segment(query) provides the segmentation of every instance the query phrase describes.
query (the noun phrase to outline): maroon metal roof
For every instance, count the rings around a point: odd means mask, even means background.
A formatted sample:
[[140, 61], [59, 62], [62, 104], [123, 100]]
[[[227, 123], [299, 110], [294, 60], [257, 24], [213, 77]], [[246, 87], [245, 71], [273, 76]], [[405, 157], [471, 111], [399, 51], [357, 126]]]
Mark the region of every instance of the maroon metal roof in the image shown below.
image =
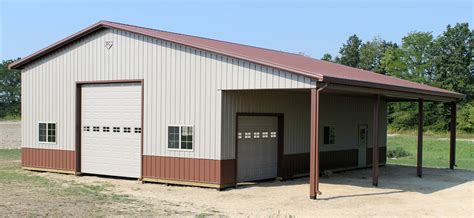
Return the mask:
[[16, 69], [20, 69], [26, 64], [37, 59], [42, 56], [87, 34], [101, 28], [114, 28], [145, 35], [151, 37], [169, 41], [204, 50], [241, 59], [260, 64], [315, 78], [323, 82], [327, 82], [377, 88], [423, 94], [454, 98], [464, 98], [463, 94], [413, 82], [372, 72], [311, 58], [296, 54], [244, 45], [240, 44], [205, 38], [175, 33], [106, 21], [101, 21], [50, 46], [11, 64], [9, 68]]

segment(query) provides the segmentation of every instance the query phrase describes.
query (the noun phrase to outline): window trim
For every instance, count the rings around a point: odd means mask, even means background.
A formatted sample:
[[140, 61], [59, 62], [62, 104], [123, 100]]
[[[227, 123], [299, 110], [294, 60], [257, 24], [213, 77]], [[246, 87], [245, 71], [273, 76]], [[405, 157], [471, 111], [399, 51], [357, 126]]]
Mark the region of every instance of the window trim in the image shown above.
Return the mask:
[[[41, 121], [37, 122], [37, 132], [38, 134], [37, 138], [37, 142], [40, 144], [57, 144], [58, 140], [58, 127], [57, 122], [51, 121]], [[55, 142], [49, 142], [48, 139], [48, 124], [55, 124]], [[46, 124], [46, 141], [40, 141], [39, 130], [39, 125], [43, 123]]]
[[[170, 124], [166, 126], [166, 146], [167, 150], [171, 151], [188, 152], [193, 152], [195, 147], [195, 129], [194, 125], [181, 125], [177, 124], [177, 125]], [[191, 144], [192, 142], [192, 149], [182, 149], [181, 146], [181, 128], [184, 127], [191, 127], [193, 132], [192, 133], [192, 139]], [[179, 143], [179, 148], [169, 148], [169, 127], [179, 127], [179, 137], [178, 145]]]

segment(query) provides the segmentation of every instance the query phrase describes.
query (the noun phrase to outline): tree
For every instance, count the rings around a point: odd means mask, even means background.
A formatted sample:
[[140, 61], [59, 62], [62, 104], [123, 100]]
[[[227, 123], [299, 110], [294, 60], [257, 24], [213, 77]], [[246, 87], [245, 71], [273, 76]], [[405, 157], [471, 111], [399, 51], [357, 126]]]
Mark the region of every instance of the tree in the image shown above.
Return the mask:
[[431, 33], [427, 32], [411, 32], [406, 36], [402, 38], [402, 43], [401, 47], [402, 53], [402, 60], [407, 66], [407, 76], [410, 80], [421, 83], [430, 83], [433, 79], [433, 63], [431, 62], [432, 56], [433, 37]]
[[350, 36], [346, 43], [341, 47], [339, 53], [341, 58], [337, 58], [338, 62], [339, 63], [347, 66], [356, 67], [358, 66], [360, 56], [359, 51], [362, 42], [355, 34], [351, 36]]
[[20, 82], [21, 76], [20, 71], [16, 70], [12, 70], [8, 69], [8, 65], [14, 62], [14, 60], [6, 60], [1, 62], [0, 69], [0, 117], [8, 116], [16, 116], [20, 115]]
[[383, 56], [380, 61], [380, 65], [381, 71], [385, 72], [386, 75], [394, 76], [399, 78], [408, 79], [408, 77], [406, 74], [408, 66], [407, 65], [403, 60], [402, 56], [404, 55], [403, 50], [397, 47], [390, 47], [385, 51]]
[[387, 73], [381, 65], [381, 61], [386, 52], [389, 48], [398, 47], [395, 43], [388, 42], [377, 37], [372, 40], [373, 41], [368, 41], [362, 44], [360, 48], [359, 55], [360, 53], [360, 59], [358, 64], [358, 68], [375, 72], [383, 74]]
[[[412, 32], [403, 37], [401, 46], [399, 48], [395, 46], [388, 47], [384, 53], [380, 61], [380, 70], [388, 75], [409, 80], [427, 84], [431, 84], [433, 71], [432, 52], [433, 38], [430, 32]], [[400, 103], [395, 103], [390, 105], [388, 118], [392, 129], [410, 129], [417, 125], [417, 118], [418, 114], [417, 109], [417, 104], [411, 103], [404, 102]], [[426, 103], [427, 113], [433, 113], [432, 107], [434, 107], [432, 103]], [[437, 123], [432, 119], [426, 119], [425, 121], [426, 127]], [[425, 116], [430, 118], [433, 116]]]
[[435, 82], [436, 86], [446, 89], [466, 94], [468, 101], [473, 100], [474, 88], [474, 77], [472, 53], [474, 48], [474, 36], [473, 31], [470, 31], [467, 23], [458, 24], [452, 27], [448, 24], [447, 29], [440, 37], [438, 37], [435, 42], [434, 56]]
[[380, 70], [389, 75], [425, 84], [430, 84], [433, 80], [433, 72], [434, 66], [432, 60], [433, 54], [433, 38], [430, 32], [412, 32], [402, 38], [402, 43], [400, 47], [395, 46], [391, 46], [387, 48], [380, 62]]
[[[340, 49], [339, 54], [332, 60], [335, 62], [400, 78], [434, 86], [466, 94], [466, 100], [459, 102], [458, 129], [469, 132], [474, 132], [474, 61], [473, 57], [474, 47], [474, 30], [470, 30], [467, 23], [458, 23], [453, 27], [449, 25], [442, 35], [434, 38], [430, 32], [412, 32], [403, 37], [400, 47], [396, 44], [377, 38], [362, 44], [361, 40], [355, 35], [351, 36]], [[391, 129], [413, 129], [417, 124], [417, 103], [393, 103], [388, 106], [388, 118]], [[425, 102], [425, 128], [437, 131], [448, 131], [450, 118], [449, 105], [441, 103]]]
[[[468, 23], [459, 23], [452, 27], [449, 24], [445, 32], [435, 40], [434, 47], [434, 85], [441, 88], [466, 94], [466, 99], [460, 103], [460, 111], [458, 119], [459, 129], [470, 132], [474, 131], [473, 127], [474, 125], [473, 117], [474, 117], [472, 106], [474, 101], [474, 77], [472, 53], [474, 46], [474, 36], [473, 31], [469, 30]], [[438, 118], [436, 122], [441, 129], [447, 129], [449, 125], [449, 107], [446, 105], [438, 104], [434, 110], [434, 115]]]
[[331, 63], [332, 59], [332, 55], [328, 53], [325, 53], [321, 59], [322, 60], [326, 61], [330, 61]]
[[458, 121], [458, 128], [464, 131], [469, 132], [474, 132], [474, 102], [472, 101], [465, 103], [460, 109], [459, 108], [457, 123]]

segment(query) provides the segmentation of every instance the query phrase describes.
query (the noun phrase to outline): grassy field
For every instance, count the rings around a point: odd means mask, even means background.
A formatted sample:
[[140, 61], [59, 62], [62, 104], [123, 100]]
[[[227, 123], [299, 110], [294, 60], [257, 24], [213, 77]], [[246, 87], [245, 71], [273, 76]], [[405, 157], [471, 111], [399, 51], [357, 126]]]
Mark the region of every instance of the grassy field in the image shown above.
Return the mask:
[[[428, 167], [446, 168], [449, 167], [449, 138], [429, 136], [424, 138], [423, 143], [423, 166]], [[402, 149], [408, 152], [409, 156], [393, 159], [388, 158], [388, 164], [412, 165], [412, 166], [416, 165], [417, 143], [417, 137], [413, 135], [389, 135], [387, 143], [388, 145], [388, 150], [397, 149]], [[458, 139], [456, 146], [456, 160], [457, 168], [464, 169], [474, 170], [474, 141], [471, 137], [467, 139]]]

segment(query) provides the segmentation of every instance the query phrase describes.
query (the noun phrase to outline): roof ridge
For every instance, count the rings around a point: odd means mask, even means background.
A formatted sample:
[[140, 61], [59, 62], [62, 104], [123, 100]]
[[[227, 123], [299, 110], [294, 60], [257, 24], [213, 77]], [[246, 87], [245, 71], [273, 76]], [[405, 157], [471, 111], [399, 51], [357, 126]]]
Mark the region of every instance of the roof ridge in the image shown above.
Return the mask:
[[175, 32], [164, 30], [146, 27], [135, 25], [128, 24], [117, 22], [103, 20], [102, 23], [110, 23], [127, 26], [138, 28], [146, 29], [154, 31], [156, 31], [173, 34], [189, 37], [200, 38], [200, 39], [216, 41], [217, 42], [232, 44], [245, 47], [249, 47], [274, 52], [278, 52], [290, 55], [298, 56], [299, 57], [303, 57], [315, 60], [322, 61], [320, 60], [315, 58], [309, 57], [295, 53], [281, 50], [278, 50], [261, 47], [252, 45], [247, 45], [245, 44], [228, 41], [223, 40], [193, 35]]

